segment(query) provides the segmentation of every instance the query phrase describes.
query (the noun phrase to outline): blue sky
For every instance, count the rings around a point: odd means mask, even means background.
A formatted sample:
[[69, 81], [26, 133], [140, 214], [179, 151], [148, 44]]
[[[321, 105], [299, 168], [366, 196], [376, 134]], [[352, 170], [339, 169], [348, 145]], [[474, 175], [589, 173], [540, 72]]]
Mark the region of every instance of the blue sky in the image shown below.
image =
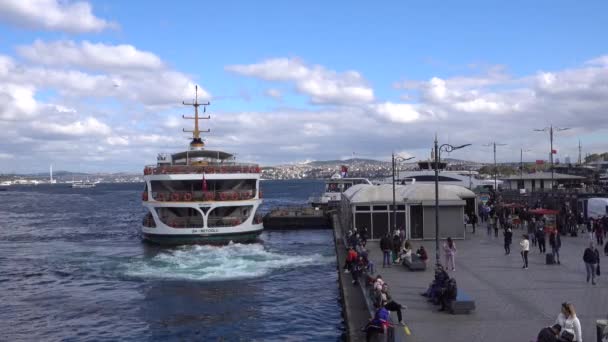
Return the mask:
[[489, 161], [493, 157], [483, 145], [494, 140], [506, 144], [498, 160], [519, 160], [519, 147], [530, 148], [529, 159], [546, 158], [549, 139], [531, 129], [554, 125], [574, 128], [555, 137], [560, 156], [575, 156], [578, 139], [582, 139], [585, 152], [606, 152], [606, 124], [602, 118], [608, 104], [607, 2], [526, 1], [383, 2], [381, 6], [367, 2], [286, 1], [156, 2], [34, 0], [30, 1], [0, 1], [0, 57], [4, 57], [5, 71], [0, 77], [0, 125], [6, 133], [0, 140], [0, 172], [46, 170], [51, 162], [58, 169], [77, 169], [87, 171], [134, 171], [153, 161], [156, 154], [187, 146], [179, 117], [186, 110], [178, 105], [194, 83], [200, 85], [212, 103], [208, 147], [235, 152], [239, 158], [267, 165], [317, 159], [337, 159], [356, 154], [386, 160], [392, 151], [425, 159], [436, 131], [442, 141], [474, 144], [468, 151], [452, 157]]

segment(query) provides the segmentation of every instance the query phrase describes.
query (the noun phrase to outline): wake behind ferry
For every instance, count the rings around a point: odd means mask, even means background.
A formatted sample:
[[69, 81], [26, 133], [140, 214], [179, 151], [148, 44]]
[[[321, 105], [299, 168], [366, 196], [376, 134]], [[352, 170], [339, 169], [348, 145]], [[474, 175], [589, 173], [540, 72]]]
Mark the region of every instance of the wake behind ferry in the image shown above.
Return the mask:
[[182, 103], [194, 107], [194, 117], [182, 117], [194, 121], [194, 130], [183, 130], [193, 134], [188, 150], [170, 154], [158, 154], [156, 165], [151, 165], [144, 168], [145, 189], [142, 195], [143, 206], [149, 209], [142, 223], [142, 239], [153, 243], [174, 245], [199, 243], [206, 244], [226, 244], [230, 242], [254, 242], [263, 230], [262, 217], [257, 212], [262, 201], [259, 187], [261, 170], [258, 164], [238, 163], [232, 154], [221, 151], [206, 150], [201, 134], [211, 130], [199, 131], [199, 120], [210, 119], [210, 116], [199, 117], [199, 107], [202, 106], [204, 114], [209, 103], [198, 103], [197, 88], [195, 88], [196, 99], [191, 103]]

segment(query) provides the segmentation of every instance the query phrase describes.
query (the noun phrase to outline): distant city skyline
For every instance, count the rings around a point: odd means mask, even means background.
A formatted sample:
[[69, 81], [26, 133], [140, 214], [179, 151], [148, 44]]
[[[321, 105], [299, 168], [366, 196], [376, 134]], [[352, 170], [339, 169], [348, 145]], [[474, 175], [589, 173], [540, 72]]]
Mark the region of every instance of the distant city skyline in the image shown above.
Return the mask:
[[269, 166], [309, 160], [331, 160], [357, 157], [388, 161], [392, 152], [427, 159], [436, 133], [441, 143], [473, 145], [443, 157], [491, 163], [493, 149], [484, 145], [495, 141], [507, 145], [496, 148], [498, 162], [518, 162], [523, 148], [525, 162], [549, 158], [549, 133], [533, 131], [551, 126], [571, 129], [554, 133], [555, 158], [578, 161], [578, 145], [581, 140], [583, 154], [608, 152], [608, 47], [605, 42], [607, 1], [588, 1], [583, 4], [561, 1], [492, 3], [481, 1], [408, 3], [392, 1], [375, 6], [369, 3], [311, 1], [304, 3], [274, 1], [214, 3], [183, 1], [179, 3], [35, 0], [23, 1], [0, 0], [0, 130], [0, 173], [45, 172], [52, 163], [55, 169], [79, 172], [138, 172], [147, 164], [154, 164], [158, 152], [175, 152], [187, 148], [188, 136], [180, 131], [192, 123], [180, 118], [192, 112], [180, 102], [194, 97], [194, 84], [199, 85], [201, 100], [209, 100], [211, 120], [202, 121], [208, 148], [234, 153], [239, 159]]

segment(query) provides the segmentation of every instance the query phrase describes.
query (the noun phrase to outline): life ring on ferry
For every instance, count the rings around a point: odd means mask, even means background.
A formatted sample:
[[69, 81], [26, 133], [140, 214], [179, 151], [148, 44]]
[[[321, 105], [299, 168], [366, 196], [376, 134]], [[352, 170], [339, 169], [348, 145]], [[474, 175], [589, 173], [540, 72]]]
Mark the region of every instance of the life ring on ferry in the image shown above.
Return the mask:
[[191, 201], [193, 197], [192, 194], [193, 193], [188, 192], [184, 194], [184, 198], [183, 196], [184, 201]]
[[228, 194], [224, 192], [222, 192], [219, 194], [220, 200], [225, 201], [228, 199], [228, 195], [227, 197]]
[[180, 199], [180, 194], [178, 193], [172, 193], [171, 196], [171, 200], [174, 201], [179, 201]]
[[148, 192], [146, 191], [145, 190], [142, 194], [142, 201], [148, 201]]
[[239, 193], [237, 192], [233, 192], [231, 195], [232, 199], [235, 200], [239, 200]]
[[157, 194], [157, 195], [155, 199], [158, 201], [165, 201], [165, 198], [164, 193], [161, 193]]
[[210, 201], [214, 200], [216, 197], [214, 193], [212, 192], [209, 192], [205, 193], [205, 197], [204, 195], [205, 200]]

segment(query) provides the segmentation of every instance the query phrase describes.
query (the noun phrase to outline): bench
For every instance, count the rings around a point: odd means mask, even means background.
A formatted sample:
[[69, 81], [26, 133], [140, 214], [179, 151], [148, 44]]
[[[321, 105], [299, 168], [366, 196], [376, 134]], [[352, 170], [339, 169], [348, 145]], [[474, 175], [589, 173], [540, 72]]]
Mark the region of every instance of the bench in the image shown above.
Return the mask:
[[450, 313], [455, 314], [468, 314], [475, 309], [475, 301], [468, 295], [459, 290], [458, 291], [457, 296], [455, 300], [450, 301], [447, 308]]
[[404, 258], [402, 264], [411, 271], [425, 271], [426, 269], [426, 262], [415, 255], [412, 255], [412, 257], [410, 261], [408, 258]]

